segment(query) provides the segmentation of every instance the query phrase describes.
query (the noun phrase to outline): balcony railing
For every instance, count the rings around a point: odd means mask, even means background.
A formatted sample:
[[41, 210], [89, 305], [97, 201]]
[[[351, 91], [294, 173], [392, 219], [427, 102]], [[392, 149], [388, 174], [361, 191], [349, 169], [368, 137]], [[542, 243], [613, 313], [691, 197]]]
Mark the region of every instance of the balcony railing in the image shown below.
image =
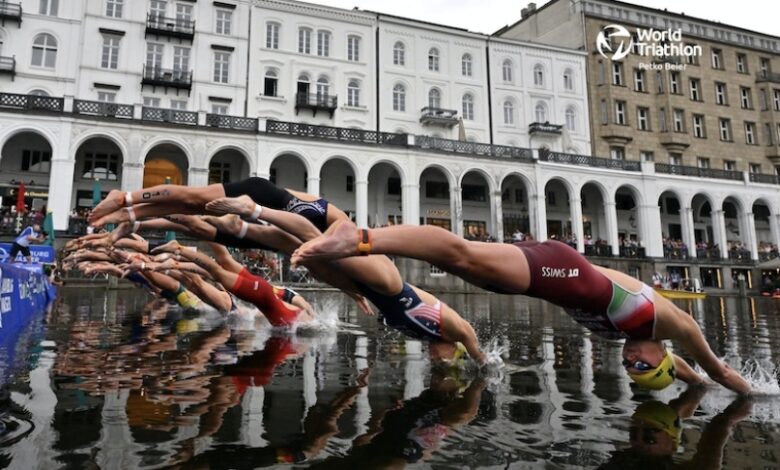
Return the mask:
[[549, 122], [539, 123], [541, 122], [534, 122], [529, 125], [529, 134], [540, 133], [545, 134], [549, 134], [558, 135], [562, 133], [563, 125], [550, 124]]
[[565, 153], [539, 150], [539, 159], [543, 161], [576, 165], [604, 168], [638, 172], [641, 171], [641, 164], [637, 161], [619, 160]]
[[767, 82], [780, 83], [780, 73], [764, 72], [759, 72], [756, 76], [756, 82], [758, 83], [763, 82]]
[[680, 260], [687, 260], [689, 257], [688, 250], [687, 248], [671, 247], [664, 247], [663, 252], [663, 256], [665, 259]]
[[448, 127], [452, 127], [458, 124], [457, 110], [453, 110], [434, 107], [423, 107], [421, 111], [420, 123], [424, 125], [438, 125]]
[[12, 3], [5, 1], [0, 1], [0, 24], [5, 25], [6, 20], [13, 21], [17, 22], [20, 26], [22, 19], [22, 10], [21, 3]]
[[306, 124], [269, 120], [266, 124], [266, 132], [272, 134], [288, 135], [309, 138], [314, 138], [346, 142], [370, 144], [383, 144], [397, 146], [405, 146], [407, 142], [406, 134], [400, 134], [380, 132], [365, 130]]
[[584, 250], [584, 254], [587, 256], [591, 256], [612, 257], [612, 250], [611, 245], [599, 244], [595, 244], [593, 245], [585, 245]]
[[738, 264], [752, 264], [753, 262], [750, 250], [729, 250], [728, 255], [729, 261]]
[[173, 69], [165, 69], [158, 67], [144, 65], [143, 70], [142, 85], [150, 85], [154, 87], [159, 86], [190, 90], [192, 86], [192, 72], [188, 71]]
[[0, 108], [8, 108], [32, 111], [30, 110], [50, 112], [62, 112], [64, 107], [64, 98], [45, 96], [8, 93], [0, 93]]
[[646, 252], [644, 247], [632, 246], [620, 246], [619, 249], [619, 256], [625, 258], [641, 259], [646, 258]]
[[106, 102], [83, 100], [75, 99], [73, 103], [73, 113], [78, 114], [95, 116], [123, 118], [132, 119], [134, 115], [134, 105]]
[[415, 136], [415, 145], [421, 148], [426, 149], [437, 150], [446, 152], [488, 157], [505, 158], [533, 163], [535, 162], [533, 158], [531, 149], [490, 144], [438, 138], [427, 136]]
[[771, 174], [753, 173], [749, 173], [749, 178], [750, 182], [754, 182], [770, 184], [780, 184], [780, 176]]
[[16, 62], [15, 57], [10, 57], [0, 56], [0, 73], [2, 73], [11, 75], [12, 79], [15, 75]]
[[197, 125], [197, 112], [161, 108], [147, 107], [142, 107], [142, 119], [148, 121], [165, 122], [189, 125]]
[[771, 260], [776, 258], [780, 258], [780, 253], [776, 250], [774, 251], [767, 251], [769, 252], [761, 251], [759, 252], [758, 257], [759, 262], [763, 262]]
[[171, 18], [162, 16], [151, 12], [147, 14], [146, 31], [146, 35], [164, 36], [175, 37], [181, 39], [193, 40], [195, 31], [195, 21], [177, 18]]
[[739, 171], [734, 171], [706, 168], [701, 168], [689, 166], [667, 164], [665, 163], [655, 163], [655, 171], [659, 173], [676, 175], [691, 176], [737, 181], [743, 181], [743, 173]]
[[329, 112], [331, 118], [332, 118], [338, 104], [337, 96], [325, 94], [321, 94], [297, 93], [295, 104], [296, 114], [301, 109], [307, 109], [312, 110], [315, 117], [318, 110], [323, 110]]
[[704, 249], [699, 247], [696, 251], [697, 255], [697, 259], [702, 260], [716, 261], [720, 261], [722, 258], [719, 248], [708, 248]]
[[210, 113], [206, 115], [206, 125], [208, 126], [226, 129], [230, 129], [252, 131], [256, 131], [258, 127], [258, 121], [256, 118], [252, 118], [237, 116], [233, 116]]

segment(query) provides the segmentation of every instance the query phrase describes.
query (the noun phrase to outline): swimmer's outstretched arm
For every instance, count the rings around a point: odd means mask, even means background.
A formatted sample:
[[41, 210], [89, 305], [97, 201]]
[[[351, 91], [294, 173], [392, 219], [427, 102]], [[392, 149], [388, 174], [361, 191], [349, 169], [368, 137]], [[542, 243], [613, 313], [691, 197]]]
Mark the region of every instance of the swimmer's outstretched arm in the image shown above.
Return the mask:
[[742, 376], [717, 357], [709, 346], [695, 319], [675, 306], [672, 302], [656, 294], [654, 300], [656, 311], [656, 326], [655, 335], [657, 339], [672, 339], [685, 349], [704, 370], [711, 379], [732, 390], [744, 395], [751, 392], [750, 386]]
[[690, 461], [690, 468], [715, 469], [723, 468], [722, 463], [724, 450], [735, 426], [744, 419], [749, 416], [752, 410], [752, 404], [750, 398], [740, 397], [733, 402], [723, 411], [706, 424], [699, 440], [694, 457]]
[[179, 281], [189, 290], [202, 300], [217, 310], [224, 313], [230, 311], [232, 304], [230, 294], [223, 290], [219, 289], [196, 274], [189, 274], [175, 270], [166, 273], [171, 277]]

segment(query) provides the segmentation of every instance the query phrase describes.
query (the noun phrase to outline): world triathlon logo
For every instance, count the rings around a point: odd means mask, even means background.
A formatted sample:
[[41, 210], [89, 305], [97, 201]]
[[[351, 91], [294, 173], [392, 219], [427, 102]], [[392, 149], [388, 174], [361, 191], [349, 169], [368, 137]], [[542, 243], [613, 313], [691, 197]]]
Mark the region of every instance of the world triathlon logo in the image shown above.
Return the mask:
[[633, 40], [631, 35], [627, 29], [620, 25], [611, 24], [604, 27], [598, 34], [596, 44], [598, 52], [605, 58], [617, 61], [626, 57], [630, 52], [633, 45]]

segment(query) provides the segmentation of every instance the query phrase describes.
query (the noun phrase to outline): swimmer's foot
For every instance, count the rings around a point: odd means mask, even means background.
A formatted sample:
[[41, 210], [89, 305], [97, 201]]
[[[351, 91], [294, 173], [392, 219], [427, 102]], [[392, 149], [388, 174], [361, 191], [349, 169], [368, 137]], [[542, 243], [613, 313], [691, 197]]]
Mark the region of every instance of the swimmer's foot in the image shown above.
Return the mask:
[[324, 234], [301, 245], [292, 255], [292, 264], [298, 264], [313, 260], [324, 260], [335, 259], [358, 255], [357, 247], [360, 240], [356, 225], [350, 221], [342, 221], [332, 224]]
[[118, 225], [111, 233], [110, 240], [112, 244], [119, 240], [128, 236], [133, 233], [136, 229], [135, 225], [128, 222], [123, 222]]
[[235, 198], [220, 198], [206, 204], [206, 210], [213, 213], [220, 214], [235, 214], [245, 218], [250, 218], [255, 221], [260, 214], [259, 207], [248, 195], [243, 195]]
[[92, 226], [99, 229], [109, 224], [121, 224], [126, 221], [132, 225], [136, 220], [135, 211], [132, 207], [126, 207], [119, 210], [117, 210], [99, 218], [93, 222], [91, 222]]
[[172, 240], [168, 242], [151, 250], [151, 253], [155, 254], [164, 253], [180, 253], [184, 247], [176, 240]]
[[117, 211], [125, 205], [125, 193], [118, 190], [111, 190], [104, 200], [99, 203], [89, 214], [87, 220], [90, 224], [107, 215]]
[[215, 227], [220, 231], [231, 235], [236, 236], [240, 233], [242, 226], [242, 220], [238, 215], [232, 214], [228, 214], [220, 217], [212, 216], [203, 216], [203, 220]]

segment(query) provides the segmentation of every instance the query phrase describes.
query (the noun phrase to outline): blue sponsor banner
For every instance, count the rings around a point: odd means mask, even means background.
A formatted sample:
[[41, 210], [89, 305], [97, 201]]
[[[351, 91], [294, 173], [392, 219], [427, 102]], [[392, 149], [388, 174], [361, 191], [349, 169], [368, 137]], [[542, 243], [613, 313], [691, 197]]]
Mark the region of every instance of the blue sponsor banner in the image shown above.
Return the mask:
[[39, 265], [15, 265], [0, 263], [0, 357], [4, 357], [0, 364], [0, 386], [16, 367], [15, 358], [20, 349], [24, 347], [22, 343], [27, 336], [25, 332], [36, 317], [39, 317], [56, 294], [56, 290], [49, 284], [48, 279]]
[[[31, 245], [29, 248], [31, 253], [32, 261], [36, 263], [55, 263], [55, 252], [53, 247], [44, 245]], [[10, 262], [9, 257], [11, 251], [12, 245], [11, 243], [0, 243], [0, 263]], [[15, 261], [26, 262], [26, 258], [20, 253], [18, 253]]]

